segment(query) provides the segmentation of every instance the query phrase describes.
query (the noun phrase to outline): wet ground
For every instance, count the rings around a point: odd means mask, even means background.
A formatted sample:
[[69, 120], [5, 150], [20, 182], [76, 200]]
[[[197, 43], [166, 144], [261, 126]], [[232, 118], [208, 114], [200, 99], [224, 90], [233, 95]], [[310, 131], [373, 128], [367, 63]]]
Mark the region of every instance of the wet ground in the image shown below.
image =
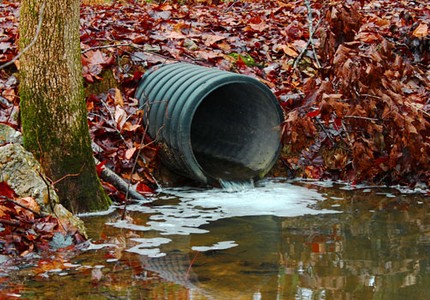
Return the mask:
[[253, 188], [238, 192], [227, 192], [220, 189], [209, 190], [185, 188], [166, 190], [149, 204], [140, 203], [128, 206], [125, 220], [121, 220], [121, 208], [115, 209], [109, 215], [83, 216], [93, 242], [89, 249], [74, 257], [66, 251], [40, 261], [37, 266], [30, 266], [19, 270], [12, 267], [0, 279], [0, 298], [41, 299], [391, 299], [427, 299], [430, 285], [430, 197], [393, 188], [352, 187], [328, 182], [286, 182], [279, 180], [265, 180]]

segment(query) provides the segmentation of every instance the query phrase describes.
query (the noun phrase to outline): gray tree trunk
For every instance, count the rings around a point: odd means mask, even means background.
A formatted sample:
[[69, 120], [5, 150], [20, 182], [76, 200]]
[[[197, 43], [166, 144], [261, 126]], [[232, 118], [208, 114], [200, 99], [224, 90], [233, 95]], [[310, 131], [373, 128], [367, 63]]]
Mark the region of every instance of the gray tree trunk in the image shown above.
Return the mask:
[[[20, 60], [20, 85], [19, 90], [24, 146], [38, 158], [46, 174], [55, 184], [61, 203], [73, 212], [95, 211], [106, 209], [110, 204], [110, 200], [104, 192], [96, 173], [87, 121], [87, 113], [83, 90], [79, 27], [80, 15], [80, 0], [22, 0], [20, 16], [20, 51], [31, 45], [23, 54]], [[38, 40], [32, 42], [36, 35]], [[40, 20], [42, 25], [38, 26]]]

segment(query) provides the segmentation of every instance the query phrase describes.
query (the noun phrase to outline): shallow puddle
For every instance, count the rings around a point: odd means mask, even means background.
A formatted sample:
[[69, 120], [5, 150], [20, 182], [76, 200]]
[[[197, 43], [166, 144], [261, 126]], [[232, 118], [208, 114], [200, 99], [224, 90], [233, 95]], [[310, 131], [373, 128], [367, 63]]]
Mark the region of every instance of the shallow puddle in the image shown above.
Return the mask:
[[126, 220], [121, 220], [122, 210], [118, 208], [108, 215], [83, 217], [93, 242], [91, 248], [74, 257], [67, 253], [60, 253], [48, 262], [19, 270], [10, 269], [0, 280], [1, 296], [29, 299], [408, 299], [426, 299], [430, 282], [430, 205], [429, 196], [401, 193], [396, 189], [353, 187], [333, 183], [307, 182], [284, 182], [280, 180], [265, 180], [253, 188], [238, 192], [228, 192], [218, 189], [209, 190], [186, 188], [166, 190], [150, 203], [127, 206]]

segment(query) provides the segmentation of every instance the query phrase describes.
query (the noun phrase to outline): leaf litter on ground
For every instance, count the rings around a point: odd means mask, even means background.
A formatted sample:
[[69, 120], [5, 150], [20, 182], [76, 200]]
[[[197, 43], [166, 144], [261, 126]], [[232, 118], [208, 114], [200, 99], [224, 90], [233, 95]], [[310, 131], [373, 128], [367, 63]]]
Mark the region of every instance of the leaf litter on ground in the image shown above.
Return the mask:
[[[187, 2], [183, 4], [173, 2], [117, 1], [101, 5], [82, 5], [80, 25], [83, 72], [87, 93], [88, 118], [95, 156], [101, 162], [98, 168], [108, 167], [144, 194], [153, 193], [158, 185], [155, 174], [159, 166], [157, 146], [147, 134], [142, 118], [147, 111], [133, 95], [142, 76], [148, 68], [161, 64], [182, 61], [249, 75], [267, 84], [277, 97], [285, 112], [283, 127], [283, 149], [280, 161], [272, 175], [297, 176], [314, 179], [337, 179], [378, 184], [430, 185], [430, 34], [430, 7], [425, 1], [308, 1], [228, 1], [215, 4], [210, 1]], [[60, 230], [56, 219], [37, 216], [8, 200], [2, 200], [1, 213], [6, 223], [19, 224], [22, 237], [12, 246], [4, 247], [3, 252], [23, 254], [41, 249], [57, 248], [70, 243], [66, 234], [61, 239], [55, 230]], [[18, 60], [13, 65], [0, 70], [0, 121], [19, 130]], [[0, 63], [7, 63], [18, 54], [19, 3], [4, 1], [0, 6]], [[103, 182], [106, 191], [119, 202], [126, 201], [126, 195], [108, 182]], [[6, 239], [9, 232], [3, 223], [2, 239]], [[3, 197], [14, 199], [4, 188]]]

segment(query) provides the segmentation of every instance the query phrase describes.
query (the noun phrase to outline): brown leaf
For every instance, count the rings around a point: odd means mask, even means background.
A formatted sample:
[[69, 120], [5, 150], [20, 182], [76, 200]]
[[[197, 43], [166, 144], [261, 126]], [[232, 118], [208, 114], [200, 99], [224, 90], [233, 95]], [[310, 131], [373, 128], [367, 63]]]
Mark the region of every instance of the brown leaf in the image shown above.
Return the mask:
[[26, 197], [22, 198], [14, 199], [16, 200], [14, 201], [25, 207], [37, 213], [40, 213], [40, 207], [39, 205], [33, 197]]
[[99, 65], [108, 63], [109, 59], [106, 54], [105, 54], [99, 50], [95, 50], [97, 51], [88, 51], [88, 52], [84, 54], [84, 65]]
[[115, 88], [115, 104], [120, 106], [124, 106], [124, 100], [122, 96], [121, 91], [117, 88]]
[[421, 38], [425, 37], [430, 34], [429, 33], [428, 25], [426, 24], [420, 23], [418, 27], [414, 30], [412, 34], [417, 37]]
[[115, 109], [115, 113], [114, 117], [116, 125], [118, 129], [122, 129], [122, 128], [125, 123], [127, 119], [127, 115], [125, 111], [120, 106], [116, 106]]
[[13, 212], [13, 210], [6, 206], [2, 204], [0, 204], [0, 218], [4, 218], [9, 215], [9, 214]]
[[137, 149], [136, 147], [133, 147], [129, 149], [128, 148], [125, 154], [125, 158], [129, 160], [133, 157], [134, 154]]
[[203, 34], [202, 37], [203, 41], [204, 39], [204, 44], [209, 47], [214, 44], [218, 42], [219, 41], [226, 39], [226, 37], [218, 35], [208, 34]]
[[171, 39], [185, 39], [186, 37], [185, 35], [180, 32], [172, 31], [168, 33], [165, 37]]
[[127, 121], [122, 128], [122, 130], [128, 131], [130, 132], [134, 132], [139, 128], [142, 126], [139, 124], [132, 124], [132, 123]]
[[276, 48], [278, 48], [273, 50], [277, 51], [278, 49], [282, 49], [282, 51], [287, 55], [294, 58], [298, 56], [298, 52], [289, 46], [284, 44], [285, 45], [275, 45]]

